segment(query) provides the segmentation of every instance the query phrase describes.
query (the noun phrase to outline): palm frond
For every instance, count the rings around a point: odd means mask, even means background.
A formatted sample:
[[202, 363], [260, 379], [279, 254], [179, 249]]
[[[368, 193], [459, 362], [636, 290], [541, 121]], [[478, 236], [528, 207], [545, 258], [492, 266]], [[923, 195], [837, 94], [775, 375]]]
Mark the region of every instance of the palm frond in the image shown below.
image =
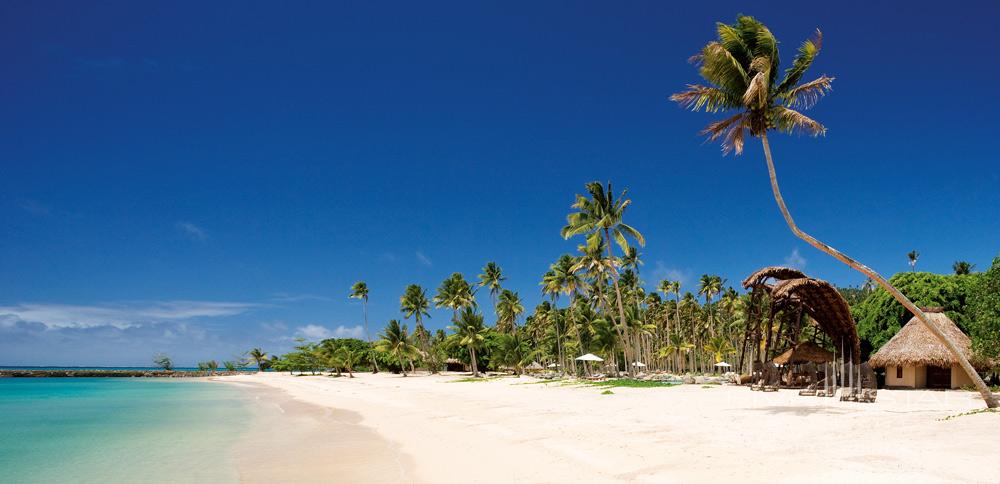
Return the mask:
[[622, 222], [619, 226], [619, 229], [626, 235], [635, 239], [637, 243], [641, 246], [645, 246], [645, 238], [641, 233], [631, 226]]
[[742, 92], [746, 90], [749, 79], [747, 73], [736, 58], [721, 44], [717, 42], [710, 42], [703, 50], [701, 64], [699, 71], [703, 78], [709, 82], [720, 87], [729, 92]]
[[780, 96], [788, 107], [793, 108], [809, 109], [817, 103], [819, 99], [832, 89], [832, 82], [835, 78], [824, 75], [814, 80], [798, 86], [781, 95]]
[[694, 85], [687, 85], [688, 90], [671, 95], [670, 100], [679, 103], [682, 107], [697, 111], [716, 112], [727, 109], [732, 109], [742, 107], [742, 101], [739, 96], [727, 92], [719, 88], [700, 85]]
[[822, 44], [822, 32], [817, 28], [812, 39], [804, 41], [800, 47], [791, 67], [786, 70], [784, 78], [781, 82], [776, 90], [777, 93], [782, 94], [792, 89], [799, 81], [811, 65], [815, 58], [820, 52]]
[[787, 133], [803, 132], [815, 136], [824, 135], [827, 129], [818, 122], [793, 109], [777, 106], [772, 109], [770, 113], [771, 120], [777, 130]]
[[748, 64], [753, 57], [749, 48], [738, 29], [733, 26], [720, 22], [717, 25], [717, 31], [719, 42], [726, 50], [730, 52], [737, 61], [742, 64]]
[[768, 97], [767, 88], [767, 71], [760, 71], [755, 74], [742, 98], [743, 104], [748, 107], [763, 107], [767, 102]]

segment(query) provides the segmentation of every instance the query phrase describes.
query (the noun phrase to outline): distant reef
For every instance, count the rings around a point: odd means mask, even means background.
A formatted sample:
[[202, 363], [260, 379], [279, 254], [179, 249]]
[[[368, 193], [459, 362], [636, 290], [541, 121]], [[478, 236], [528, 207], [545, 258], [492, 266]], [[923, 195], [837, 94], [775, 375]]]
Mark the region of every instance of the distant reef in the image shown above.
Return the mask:
[[213, 372], [205, 371], [175, 371], [153, 370], [110, 370], [88, 369], [73, 370], [63, 369], [9, 369], [0, 371], [0, 378], [7, 377], [123, 377], [183, 378], [188, 377], [201, 377], [244, 374], [248, 372], [240, 372], [218, 371]]

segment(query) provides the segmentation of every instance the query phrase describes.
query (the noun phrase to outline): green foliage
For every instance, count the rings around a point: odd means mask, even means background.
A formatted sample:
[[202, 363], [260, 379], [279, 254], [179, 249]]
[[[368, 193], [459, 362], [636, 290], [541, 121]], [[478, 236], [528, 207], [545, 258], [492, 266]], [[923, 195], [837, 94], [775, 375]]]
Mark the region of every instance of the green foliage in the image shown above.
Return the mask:
[[237, 363], [234, 361], [228, 360], [223, 362], [223, 365], [228, 372], [235, 372], [237, 369]]
[[592, 386], [603, 387], [608, 387], [612, 388], [617, 387], [640, 388], [669, 387], [674, 386], [673, 384], [657, 381], [641, 380], [623, 378], [621, 379], [613, 379], [601, 381], [587, 381], [585, 384]]
[[982, 409], [979, 409], [945, 417], [937, 420], [942, 421], [946, 421], [954, 419], [960, 417], [967, 416], [984, 413], [1000, 413], [1000, 409], [986, 408]]
[[601, 395], [611, 395], [615, 393], [613, 391], [609, 389], [610, 390], [604, 390], [602, 393], [601, 391]]
[[[977, 274], [973, 282], [969, 299], [969, 312], [972, 320], [969, 333], [972, 340], [973, 349], [977, 356], [1000, 363], [1000, 255], [993, 260], [992, 268], [983, 273]], [[971, 276], [957, 276], [961, 277], [973, 277]]]
[[214, 373], [218, 370], [219, 365], [216, 360], [209, 360], [204, 362], [199, 362], [197, 365], [199, 371], [206, 371]]
[[161, 368], [166, 371], [173, 371], [173, 363], [171, 358], [165, 354], [160, 353], [154, 356], [153, 361], [155, 365]]
[[[888, 281], [919, 307], [943, 307], [947, 315], [964, 331], [968, 331], [970, 320], [966, 313], [967, 309], [966, 304], [973, 283], [978, 275], [944, 275], [921, 272], [904, 272], [895, 275]], [[885, 344], [913, 316], [883, 288], [879, 288], [851, 310], [857, 323], [859, 336], [862, 341], [862, 351], [865, 357]]]

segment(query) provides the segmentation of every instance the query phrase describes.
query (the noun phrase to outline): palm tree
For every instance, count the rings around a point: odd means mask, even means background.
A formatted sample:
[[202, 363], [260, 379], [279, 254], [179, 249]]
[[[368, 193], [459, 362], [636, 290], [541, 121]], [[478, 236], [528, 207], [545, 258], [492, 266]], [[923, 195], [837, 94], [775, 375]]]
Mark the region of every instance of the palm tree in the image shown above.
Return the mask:
[[506, 279], [502, 274], [502, 270], [496, 263], [491, 261], [484, 266], [483, 271], [478, 277], [480, 281], [477, 285], [480, 287], [488, 287], [490, 292], [491, 300], [495, 309], [496, 306], [496, 298], [501, 289], [501, 283]]
[[453, 309], [453, 322], [457, 321], [459, 310], [476, 306], [475, 298], [470, 285], [464, 278], [462, 274], [456, 272], [446, 279], [438, 289], [436, 294], [433, 299], [436, 307], [440, 308], [444, 307]]
[[[371, 344], [371, 334], [369, 328], [367, 309], [369, 295], [369, 291], [367, 285], [364, 281], [357, 281], [351, 288], [350, 298], [361, 299], [363, 304], [364, 321], [366, 338], [369, 344]], [[374, 367], [373, 373], [379, 373], [378, 364], [376, 360], [372, 359]]]
[[907, 255], [909, 264], [911, 268], [911, 271], [915, 271], [915, 266], [917, 262], [920, 255], [918, 251], [912, 249]]
[[350, 378], [354, 378], [352, 369], [358, 357], [357, 353], [346, 345], [339, 347], [335, 352], [336, 361], [348, 371]]
[[248, 354], [255, 362], [259, 371], [263, 371], [267, 361], [268, 361], [268, 357], [267, 353], [260, 348], [253, 348]]
[[406, 363], [412, 361], [412, 357], [416, 352], [416, 348], [411, 344], [410, 339], [406, 325], [402, 325], [396, 320], [390, 320], [387, 324], [380, 339], [375, 346], [381, 351], [392, 355], [399, 363], [402, 370], [402, 376], [407, 377], [405, 369]]
[[[646, 243], [643, 235], [634, 228], [623, 222], [624, 210], [631, 204], [631, 200], [626, 198], [627, 189], [616, 199], [610, 181], [605, 189], [601, 183], [595, 181], [585, 185], [590, 198], [578, 195], [571, 208], [578, 210], [567, 215], [567, 224], [561, 231], [561, 235], [567, 239], [571, 236], [585, 234], [588, 246], [597, 247], [603, 234], [609, 261], [615, 259], [611, 247], [614, 240], [624, 253], [628, 253], [630, 245], [627, 239], [632, 238], [642, 247]], [[615, 272], [611, 276], [614, 285], [619, 313], [619, 323], [625, 331], [625, 313], [621, 290]], [[630, 375], [635, 374], [632, 365], [626, 365]], [[635, 352], [637, 357], [638, 349], [638, 340], [636, 340]], [[627, 354], [625, 360], [631, 360]]]
[[477, 364], [476, 349], [482, 347], [488, 329], [484, 324], [482, 315], [477, 313], [472, 307], [465, 307], [461, 314], [456, 320], [454, 328], [459, 344], [466, 347], [469, 351], [473, 376], [480, 377]]
[[921, 321], [949, 350], [976, 385], [989, 408], [997, 408], [1000, 404], [960, 350], [923, 311], [878, 273], [799, 229], [792, 217], [781, 195], [767, 134], [768, 129], [786, 133], [803, 132], [816, 136], [826, 133], [825, 126], [796, 110], [810, 108], [829, 91], [834, 78], [823, 75], [813, 81], [798, 84], [820, 51], [822, 35], [818, 28], [814, 38], [802, 44], [792, 65], [778, 81], [778, 42], [765, 25], [750, 16], [739, 16], [733, 25], [717, 23], [718, 40], [709, 42], [695, 58], [701, 75], [710, 85], [689, 85], [686, 91], [672, 95], [670, 99], [695, 111], [704, 110], [710, 112], [737, 110], [736, 114], [711, 124], [701, 132], [711, 141], [721, 141], [724, 154], [729, 152], [742, 153], [746, 134], [760, 138], [768, 169], [773, 195], [786, 223], [794, 234], [814, 247], [871, 278]]
[[[663, 294], [664, 300], [665, 301], [672, 291], [674, 282], [666, 279], [663, 279], [657, 287], [658, 291]], [[671, 333], [670, 320], [669, 315], [667, 315], [666, 320], [666, 334], [668, 339]]]
[[722, 291], [722, 281], [720, 276], [704, 274], [700, 279], [700, 286], [697, 294], [704, 296], [706, 305], [705, 306], [709, 312], [709, 318], [708, 325], [710, 333], [714, 338], [715, 335], [714, 322], [712, 310], [710, 304], [713, 297]]
[[518, 293], [505, 289], [500, 294], [499, 300], [496, 305], [498, 317], [497, 330], [506, 333], [517, 331], [517, 317], [524, 312], [524, 308]]
[[953, 265], [953, 270], [956, 275], [967, 275], [971, 273], [975, 266], [967, 261], [956, 261]]
[[[422, 352], [427, 353], [429, 346], [429, 334], [423, 324], [423, 317], [430, 317], [428, 310], [430, 304], [426, 296], [426, 291], [420, 286], [415, 284], [411, 284], [406, 287], [403, 294], [400, 298], [400, 310], [403, 314], [405, 320], [414, 317], [415, 321], [414, 335]], [[432, 373], [437, 373], [437, 366], [431, 363], [431, 369]]]

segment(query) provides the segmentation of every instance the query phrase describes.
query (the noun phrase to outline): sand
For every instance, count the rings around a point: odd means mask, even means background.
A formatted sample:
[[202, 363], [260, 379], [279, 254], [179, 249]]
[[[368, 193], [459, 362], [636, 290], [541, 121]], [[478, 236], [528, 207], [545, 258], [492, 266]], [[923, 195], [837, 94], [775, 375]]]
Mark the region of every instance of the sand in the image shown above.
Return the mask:
[[[352, 473], [311, 466], [311, 459], [300, 460], [294, 477], [282, 474], [289, 466], [282, 455], [264, 455], [260, 469], [274, 468], [272, 482], [633, 482], [741, 481], [746, 482], [1000, 482], [1000, 413], [982, 413], [946, 420], [942, 418], [984, 407], [974, 392], [880, 390], [877, 404], [862, 404], [815, 397], [799, 397], [796, 391], [752, 392], [743, 387], [686, 385], [667, 388], [614, 388], [612, 395], [602, 395], [603, 388], [531, 383], [539, 380], [525, 377], [463, 383], [458, 375], [423, 375], [359, 374], [355, 379], [269, 373], [219, 378], [229, 382], [251, 382], [277, 388], [304, 405], [292, 410], [314, 415], [332, 411], [356, 416], [353, 445], [341, 445], [325, 458], [335, 462], [356, 464]], [[312, 436], [308, 448], [341, 438], [335, 434]], [[283, 442], [290, 448], [301, 448], [294, 435]], [[357, 473], [357, 463], [363, 467], [370, 461], [373, 473]], [[387, 455], [397, 468], [387, 473]]]

